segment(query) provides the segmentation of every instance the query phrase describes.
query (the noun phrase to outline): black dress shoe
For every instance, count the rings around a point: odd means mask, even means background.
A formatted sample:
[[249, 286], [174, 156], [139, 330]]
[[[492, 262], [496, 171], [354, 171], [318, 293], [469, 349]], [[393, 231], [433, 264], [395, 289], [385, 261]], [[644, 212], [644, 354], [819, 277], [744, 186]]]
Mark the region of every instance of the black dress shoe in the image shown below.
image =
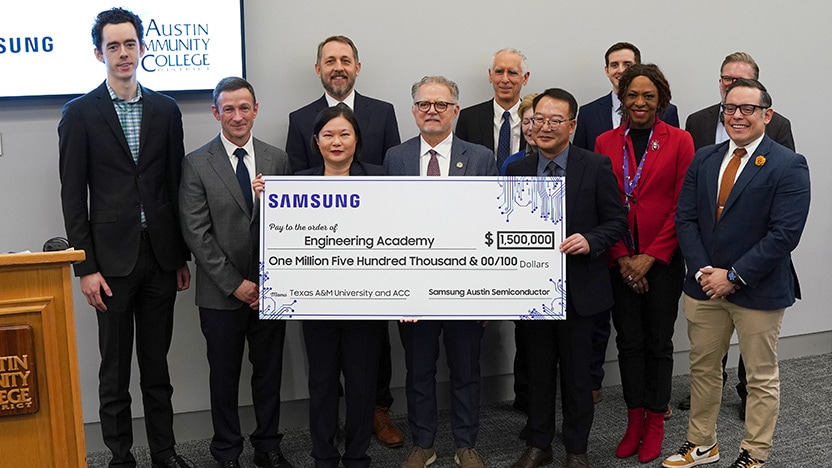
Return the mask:
[[229, 460], [219, 461], [217, 465], [221, 468], [240, 468], [241, 466], [238, 460], [234, 459], [236, 460]]
[[254, 462], [258, 467], [269, 468], [293, 468], [293, 466], [283, 455], [279, 447], [269, 452], [262, 452], [256, 451], [254, 457]]
[[512, 468], [534, 468], [550, 464], [553, 460], [552, 452], [551, 448], [545, 450], [532, 446], [526, 448], [522, 455], [512, 466]]
[[685, 398], [681, 400], [677, 403], [677, 407], [681, 410], [687, 411], [690, 410], [691, 404], [691, 397], [689, 393]]
[[173, 455], [160, 463], [154, 462], [153, 464], [153, 468], [194, 468], [194, 465], [186, 459], [178, 455]]
[[566, 468], [591, 468], [586, 453], [581, 454], [567, 454]]

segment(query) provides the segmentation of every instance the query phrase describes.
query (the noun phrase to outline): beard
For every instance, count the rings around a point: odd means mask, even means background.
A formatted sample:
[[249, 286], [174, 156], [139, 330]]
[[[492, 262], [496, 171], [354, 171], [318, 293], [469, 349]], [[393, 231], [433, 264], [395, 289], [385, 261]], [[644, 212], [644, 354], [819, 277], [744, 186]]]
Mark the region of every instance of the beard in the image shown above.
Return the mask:
[[[351, 91], [355, 82], [354, 78], [351, 79], [347, 74], [331, 74], [328, 80], [322, 76], [321, 79], [322, 85], [329, 94], [339, 100], [347, 96]], [[337, 77], [346, 78], [347, 82], [343, 87], [337, 87], [333, 86], [330, 80]]]

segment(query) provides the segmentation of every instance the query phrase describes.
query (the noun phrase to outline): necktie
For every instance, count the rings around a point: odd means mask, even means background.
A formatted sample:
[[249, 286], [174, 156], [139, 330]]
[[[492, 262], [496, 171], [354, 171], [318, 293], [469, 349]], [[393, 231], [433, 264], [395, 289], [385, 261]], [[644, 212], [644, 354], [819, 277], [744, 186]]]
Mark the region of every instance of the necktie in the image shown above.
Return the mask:
[[252, 190], [251, 186], [252, 182], [247, 168], [244, 162], [244, 158], [247, 153], [243, 148], [237, 148], [234, 152], [234, 154], [238, 159], [236, 167], [236, 176], [248, 209], [249, 214], [251, 214], [253, 209]]
[[440, 171], [437, 157], [437, 153], [434, 149], [429, 150], [430, 158], [427, 169], [427, 176], [440, 176]]
[[511, 146], [511, 133], [510, 112], [506, 110], [503, 114], [503, 121], [499, 133], [499, 139], [496, 156], [497, 167], [501, 169], [505, 161], [510, 156]]
[[721, 181], [719, 189], [716, 213], [716, 219], [719, 220], [723, 210], [734, 184], [736, 176], [741, 160], [741, 158], [747, 154], [746, 150], [743, 148], [737, 148], [733, 153], [732, 157], [725, 169]]
[[543, 172], [544, 172], [544, 176], [550, 177], [551, 176], [557, 176], [559, 171], [558, 172], [559, 166], [553, 161], [555, 160], [551, 160], [547, 165]]

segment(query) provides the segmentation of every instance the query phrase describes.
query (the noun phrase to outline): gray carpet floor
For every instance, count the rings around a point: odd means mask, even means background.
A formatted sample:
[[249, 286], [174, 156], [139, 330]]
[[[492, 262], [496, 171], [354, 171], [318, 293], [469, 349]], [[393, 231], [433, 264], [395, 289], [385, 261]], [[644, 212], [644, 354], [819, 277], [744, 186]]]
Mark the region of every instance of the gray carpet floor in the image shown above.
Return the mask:
[[[781, 361], [781, 411], [774, 439], [774, 449], [766, 464], [768, 468], [831, 466], [832, 444], [832, 353]], [[594, 422], [589, 442], [589, 460], [595, 468], [660, 467], [661, 458], [648, 464], [639, 463], [636, 456], [622, 460], [615, 458], [614, 452], [626, 426], [626, 412], [620, 385], [603, 388], [604, 400], [596, 405]], [[509, 467], [522, 453], [525, 444], [516, 437], [525, 422], [525, 417], [512, 409], [510, 401], [483, 406], [481, 410], [481, 425], [477, 449], [489, 467]], [[737, 370], [733, 369], [723, 393], [723, 403], [718, 422], [718, 439], [723, 460], [707, 467], [728, 467], [736, 457], [739, 445], [744, 433], [744, 426], [738, 415], [739, 398], [734, 389]], [[663, 456], [671, 454], [684, 442], [687, 425], [687, 412], [675, 408], [676, 402], [688, 393], [688, 376], [680, 376], [673, 379], [673, 395], [674, 415], [667, 421]], [[304, 428], [287, 430], [281, 446], [284, 453], [297, 468], [313, 466], [308, 433]], [[453, 449], [447, 412], [442, 412], [436, 444], [438, 458], [433, 468], [454, 468]], [[388, 449], [373, 439], [369, 452], [375, 467], [398, 467], [407, 453], [408, 439], [403, 449]], [[178, 453], [187, 457], [198, 467], [216, 466], [209, 452], [209, 440], [197, 440], [177, 445]], [[89, 467], [105, 467], [110, 457], [106, 452], [88, 453]], [[565, 456], [558, 434], [554, 442], [555, 463], [551, 467], [563, 466]], [[151, 466], [147, 447], [137, 447], [133, 450], [141, 466]], [[253, 467], [253, 450], [248, 443], [240, 460], [243, 467]], [[397, 415], [393, 420], [407, 433], [405, 415]]]

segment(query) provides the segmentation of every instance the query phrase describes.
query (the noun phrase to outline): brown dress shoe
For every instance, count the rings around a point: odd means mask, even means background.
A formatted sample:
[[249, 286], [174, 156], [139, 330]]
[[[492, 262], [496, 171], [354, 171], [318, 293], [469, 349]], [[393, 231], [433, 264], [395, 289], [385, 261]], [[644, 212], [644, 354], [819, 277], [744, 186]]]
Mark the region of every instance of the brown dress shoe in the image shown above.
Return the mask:
[[374, 432], [381, 443], [389, 448], [397, 448], [403, 446], [403, 436], [401, 432], [392, 422], [389, 417], [388, 408], [376, 406], [374, 416]]
[[583, 454], [567, 454], [566, 468], [592, 468], [588, 461], [587, 454], [583, 452]]
[[603, 395], [601, 389], [597, 389], [599, 390], [592, 390], [593, 401], [594, 405], [600, 403], [603, 399]]
[[534, 468], [547, 465], [553, 462], [553, 458], [551, 448], [549, 450], [545, 450], [535, 447], [528, 446], [525, 450], [521, 457], [512, 465], [512, 468]]

